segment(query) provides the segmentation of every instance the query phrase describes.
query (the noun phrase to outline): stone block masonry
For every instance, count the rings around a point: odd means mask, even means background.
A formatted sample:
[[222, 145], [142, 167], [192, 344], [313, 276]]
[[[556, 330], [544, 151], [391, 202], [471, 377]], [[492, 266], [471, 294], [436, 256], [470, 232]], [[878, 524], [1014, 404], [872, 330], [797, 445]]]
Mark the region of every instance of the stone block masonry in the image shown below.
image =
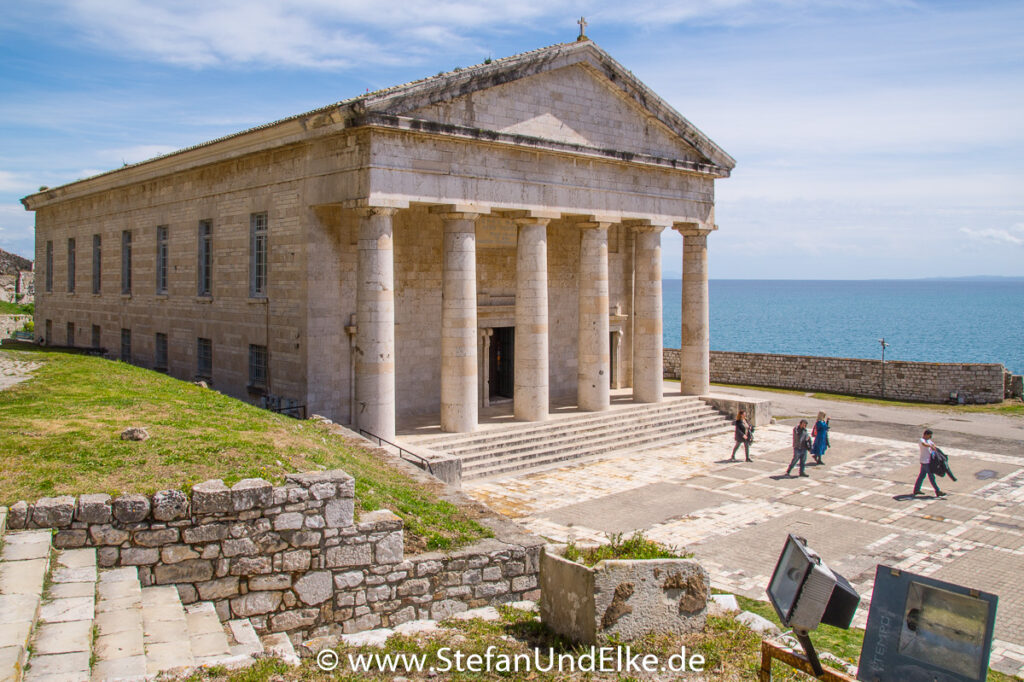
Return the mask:
[[[877, 360], [754, 353], [711, 351], [710, 356], [711, 382], [826, 392], [879, 398], [936, 403], [950, 402], [952, 395], [969, 404], [995, 403], [1011, 397], [1020, 397], [1020, 392], [1014, 390], [1014, 378], [999, 364], [975, 363], [940, 363], [888, 361], [883, 365]], [[679, 378], [679, 350], [664, 349], [665, 378]]]
[[96, 547], [100, 567], [138, 566], [142, 585], [175, 585], [183, 602], [212, 601], [221, 620], [248, 617], [258, 632], [287, 632], [294, 642], [334, 632], [348, 633], [426, 618], [441, 619], [451, 614], [487, 604], [537, 598], [541, 540], [519, 535], [510, 541], [491, 538], [450, 553], [433, 552], [405, 558], [403, 521], [386, 509], [364, 514], [354, 521], [354, 479], [342, 470], [289, 475], [285, 486], [274, 486], [263, 479], [245, 479], [228, 488], [220, 479], [194, 485], [190, 496], [179, 490], [163, 490], [151, 496], [130, 494], [114, 498], [104, 494], [43, 498], [30, 505], [23, 500], [10, 507], [8, 528], [54, 528], [56, 548]]

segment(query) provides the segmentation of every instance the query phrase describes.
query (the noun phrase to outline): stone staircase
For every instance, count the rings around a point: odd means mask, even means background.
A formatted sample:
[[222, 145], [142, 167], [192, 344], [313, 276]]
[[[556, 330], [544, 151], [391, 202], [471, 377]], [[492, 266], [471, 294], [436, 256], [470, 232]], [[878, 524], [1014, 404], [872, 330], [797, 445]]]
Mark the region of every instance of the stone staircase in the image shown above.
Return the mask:
[[695, 396], [667, 397], [662, 403], [633, 405], [599, 413], [579, 413], [556, 417], [541, 423], [516, 423], [467, 434], [453, 434], [415, 438], [416, 445], [461, 458], [463, 480], [483, 479], [553, 466], [578, 458], [615, 453], [633, 453], [656, 447], [664, 447], [702, 436], [727, 432], [732, 429], [732, 421]]
[[259, 637], [247, 618], [221, 623], [212, 602], [183, 605], [174, 586], [141, 587], [137, 567], [97, 570], [95, 548], [54, 550], [49, 529], [4, 533], [6, 511], [0, 507], [0, 668], [0, 682], [67, 682], [97, 680], [149, 680], [162, 673], [183, 673], [200, 666], [246, 667], [258, 656], [272, 655], [296, 664], [298, 660], [289, 638], [282, 633]]

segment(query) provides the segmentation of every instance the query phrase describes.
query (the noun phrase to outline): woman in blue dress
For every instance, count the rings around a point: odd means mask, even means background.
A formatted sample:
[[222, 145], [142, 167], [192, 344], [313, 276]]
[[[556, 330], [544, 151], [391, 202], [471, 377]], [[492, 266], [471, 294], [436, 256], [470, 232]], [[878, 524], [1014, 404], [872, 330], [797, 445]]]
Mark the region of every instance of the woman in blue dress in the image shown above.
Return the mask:
[[822, 457], [830, 444], [828, 439], [829, 423], [829, 419], [823, 410], [817, 414], [817, 419], [812, 431], [813, 441], [811, 452], [816, 463], [823, 464]]

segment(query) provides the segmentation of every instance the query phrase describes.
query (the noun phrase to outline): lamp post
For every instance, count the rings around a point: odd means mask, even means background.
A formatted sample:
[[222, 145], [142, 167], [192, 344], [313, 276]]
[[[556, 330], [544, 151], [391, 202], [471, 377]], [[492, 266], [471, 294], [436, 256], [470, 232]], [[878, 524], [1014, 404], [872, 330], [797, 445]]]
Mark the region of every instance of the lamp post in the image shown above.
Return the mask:
[[885, 350], [890, 344], [886, 343], [885, 338], [880, 338], [879, 340], [881, 347], [881, 396], [884, 400], [885, 394]]

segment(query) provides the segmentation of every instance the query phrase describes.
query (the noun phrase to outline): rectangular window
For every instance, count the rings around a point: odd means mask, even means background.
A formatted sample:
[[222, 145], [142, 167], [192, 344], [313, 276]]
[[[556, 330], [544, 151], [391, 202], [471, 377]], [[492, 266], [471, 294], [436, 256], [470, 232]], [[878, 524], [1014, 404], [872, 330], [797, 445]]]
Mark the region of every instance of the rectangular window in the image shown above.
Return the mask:
[[132, 272], [132, 233], [128, 230], [122, 231], [121, 248], [121, 294], [130, 296], [132, 288], [131, 276]]
[[101, 293], [101, 236], [94, 233], [92, 241], [92, 293], [97, 294]]
[[[46, 241], [45, 266], [45, 289], [47, 293], [52, 292], [53, 282], [53, 241]], [[48, 337], [47, 339], [48, 343], [50, 340]]]
[[75, 326], [73, 322], [66, 322], [66, 345], [72, 348], [75, 344]]
[[76, 271], [76, 240], [73, 238], [69, 238], [67, 244], [67, 293], [75, 293]]
[[168, 341], [166, 333], [156, 333], [155, 338], [154, 370], [166, 372], [168, 364]]
[[158, 226], [157, 229], [156, 276], [156, 294], [167, 294], [168, 253], [168, 226]]
[[268, 236], [267, 217], [266, 213], [251, 214], [250, 267], [250, 297], [265, 297], [267, 293], [267, 276]]
[[265, 388], [267, 385], [267, 351], [266, 346], [249, 344], [249, 387]]
[[131, 330], [121, 328], [121, 338], [120, 359], [124, 362], [131, 362]]
[[199, 221], [198, 234], [197, 296], [212, 296], [212, 223], [208, 220]]
[[197, 377], [208, 381], [212, 379], [212, 343], [210, 339], [204, 338], [197, 338], [197, 350], [196, 355], [197, 359], [196, 372]]
[[101, 344], [101, 329], [99, 325], [91, 325], [91, 346], [94, 350], [100, 348]]
[[54, 343], [52, 325], [52, 320], [48, 319], [45, 322], [45, 336], [44, 340], [47, 345], [51, 345]]

